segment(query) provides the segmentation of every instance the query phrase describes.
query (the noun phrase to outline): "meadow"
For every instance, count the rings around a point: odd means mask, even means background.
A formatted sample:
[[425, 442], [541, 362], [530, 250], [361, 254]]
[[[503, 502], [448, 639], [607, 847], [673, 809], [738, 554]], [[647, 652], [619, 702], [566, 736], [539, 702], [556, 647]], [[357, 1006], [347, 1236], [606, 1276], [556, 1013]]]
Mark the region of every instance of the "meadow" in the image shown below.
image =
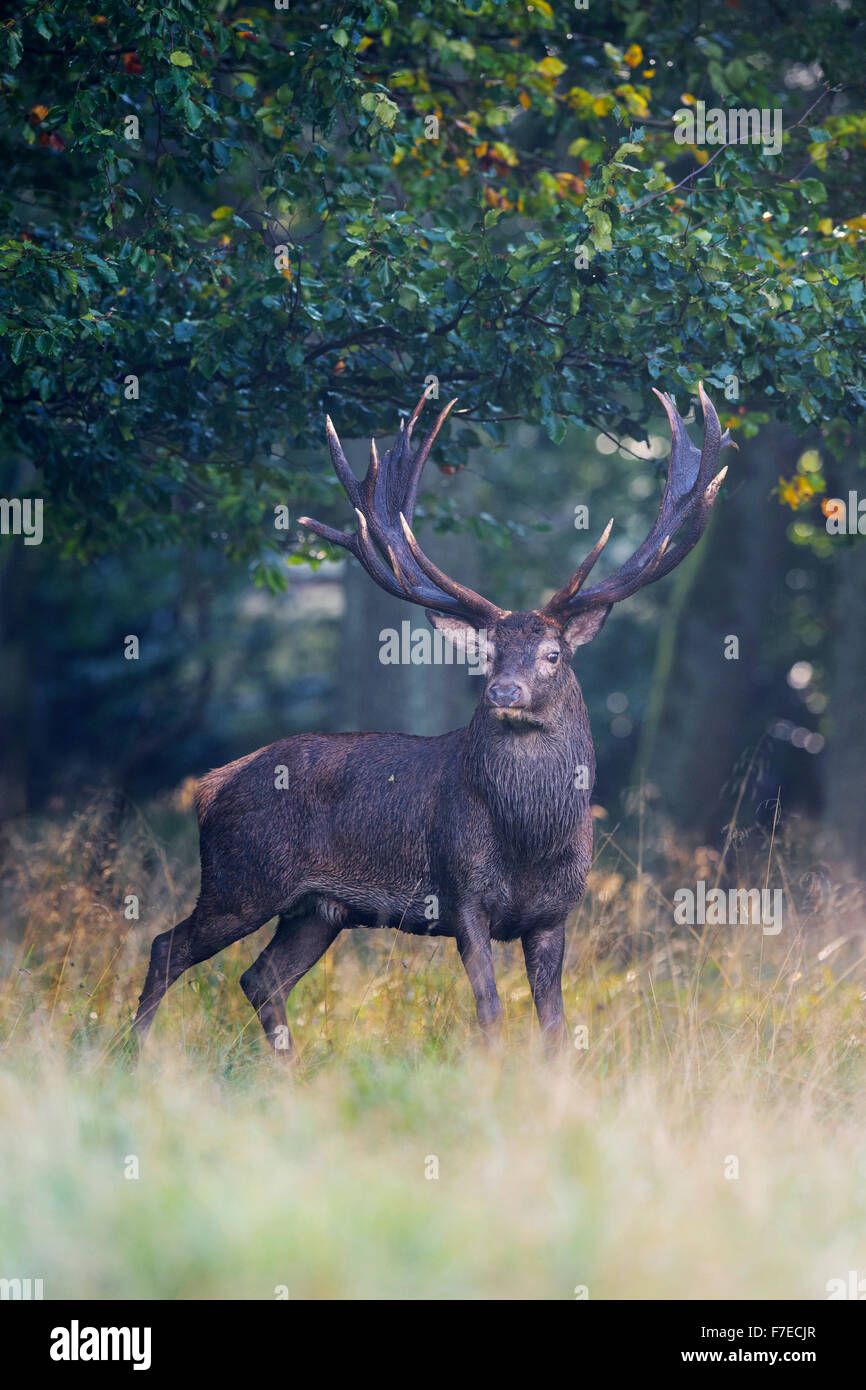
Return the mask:
[[[268, 927], [193, 971], [169, 991], [138, 1069], [130, 1067], [126, 1042], [152, 936], [186, 914], [197, 889], [194, 825], [186, 788], [131, 813], [104, 856], [96, 808], [22, 823], [10, 836], [4, 873], [0, 1051], [0, 1276], [43, 1279], [45, 1298], [531, 1298], [535, 1299], [826, 1298], [828, 1280], [866, 1275], [864, 888], [822, 865], [812, 829], [799, 821], [733, 837], [723, 864], [711, 850], [687, 851], [653, 814], [640, 815], [636, 833], [600, 816], [590, 889], [571, 921], [563, 985], [574, 1046], [552, 1063], [541, 1057], [519, 946], [497, 948], [497, 973], [506, 1016], [505, 1046], [491, 1053], [477, 1042], [470, 992], [453, 944], [385, 932], [348, 932], [293, 993], [288, 1014], [301, 1058], [292, 1071], [268, 1056], [237, 979], [267, 939]], [[782, 932], [767, 937], [758, 925], [687, 928], [673, 923], [672, 892], [699, 879], [783, 888], [786, 911]], [[139, 920], [123, 916], [131, 894], [139, 897]]]

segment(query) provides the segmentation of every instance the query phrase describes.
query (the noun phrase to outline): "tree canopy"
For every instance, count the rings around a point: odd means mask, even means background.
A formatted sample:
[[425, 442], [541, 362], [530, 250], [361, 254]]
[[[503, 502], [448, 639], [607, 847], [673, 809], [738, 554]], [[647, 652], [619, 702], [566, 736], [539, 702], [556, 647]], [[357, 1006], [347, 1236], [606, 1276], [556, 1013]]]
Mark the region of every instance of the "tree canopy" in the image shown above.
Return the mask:
[[[80, 558], [137, 546], [213, 544], [255, 567], [259, 582], [285, 583], [285, 559], [320, 558], [325, 548], [274, 528], [274, 505], [344, 514], [324, 455], [322, 417], [330, 412], [344, 438], [391, 430], [431, 377], [460, 404], [434, 455], [441, 468], [458, 468], [472, 447], [497, 441], [508, 418], [538, 423], [558, 442], [571, 422], [645, 439], [656, 385], [685, 400], [702, 378], [733, 428], [751, 436], [772, 413], [800, 428], [821, 423], [829, 446], [840, 449], [866, 402], [864, 363], [866, 220], [861, 60], [866, 28], [860, 7], [817, 0], [793, 12], [769, 0], [571, 5], [540, 0], [370, 0], [242, 6], [230, 0], [127, 3], [21, 0], [0, 26], [0, 136], [4, 176], [0, 277], [2, 432], [5, 492], [31, 488], [33, 467], [50, 510], [45, 539]], [[733, 109], [780, 113], [783, 136], [778, 154], [757, 143], [686, 144], [675, 113]], [[814, 505], [815, 478], [789, 481], [789, 505]], [[439, 524], [455, 524], [452, 501], [427, 502]]]

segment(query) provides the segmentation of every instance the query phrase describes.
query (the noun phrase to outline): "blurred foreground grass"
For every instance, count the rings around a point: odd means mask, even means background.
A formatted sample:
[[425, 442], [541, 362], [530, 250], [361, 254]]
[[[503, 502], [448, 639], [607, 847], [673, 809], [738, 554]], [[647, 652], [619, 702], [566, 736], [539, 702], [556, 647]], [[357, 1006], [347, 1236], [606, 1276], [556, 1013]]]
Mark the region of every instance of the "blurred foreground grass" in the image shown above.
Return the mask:
[[[267, 928], [199, 968], [169, 992], [139, 1071], [125, 1069], [121, 1045], [142, 980], [151, 936], [185, 914], [196, 893], [194, 847], [187, 819], [165, 804], [129, 824], [102, 878], [85, 875], [90, 822], [25, 827], [11, 845], [4, 877], [4, 950], [0, 1005], [0, 1278], [43, 1278], [45, 1297], [274, 1298], [281, 1285], [295, 1298], [573, 1298], [580, 1285], [596, 1298], [825, 1298], [827, 1280], [866, 1270], [866, 1071], [862, 890], [814, 868], [796, 828], [773, 845], [740, 843], [725, 872], [748, 884], [781, 883], [787, 892], [785, 928], [774, 938], [755, 927], [676, 928], [670, 910], [671, 889], [721, 872], [709, 850], [688, 856], [660, 829], [642, 834], [643, 873], [602, 826], [590, 892], [571, 925], [564, 993], [569, 1024], [587, 1041], [550, 1066], [540, 1060], [519, 947], [497, 947], [497, 970], [508, 1023], [504, 1053], [488, 1056], [475, 1041], [470, 994], [452, 944], [377, 932], [348, 932], [291, 997], [290, 1022], [302, 1056], [292, 1076], [266, 1055], [237, 979], [268, 937]], [[140, 921], [124, 920], [124, 899], [140, 896]]]

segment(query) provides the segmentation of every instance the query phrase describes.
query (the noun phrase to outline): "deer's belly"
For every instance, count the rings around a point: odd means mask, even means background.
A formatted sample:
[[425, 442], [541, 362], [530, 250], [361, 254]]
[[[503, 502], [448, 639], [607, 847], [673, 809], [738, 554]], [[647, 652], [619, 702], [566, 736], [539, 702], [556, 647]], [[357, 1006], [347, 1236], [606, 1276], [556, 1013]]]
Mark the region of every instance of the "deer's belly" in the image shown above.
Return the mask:
[[[454, 936], [453, 895], [419, 879], [409, 888], [380, 880], [373, 874], [367, 883], [346, 881], [324, 875], [306, 885], [307, 893], [293, 905], [293, 916], [313, 912], [333, 924], [344, 927], [389, 927], [417, 935]], [[580, 899], [583, 886], [582, 862], [577, 854], [567, 854], [553, 863], [520, 868], [501, 862], [474, 879], [470, 870], [459, 880], [468, 901], [476, 901], [489, 918], [491, 937], [498, 941], [511, 941], [534, 929], [559, 925]]]

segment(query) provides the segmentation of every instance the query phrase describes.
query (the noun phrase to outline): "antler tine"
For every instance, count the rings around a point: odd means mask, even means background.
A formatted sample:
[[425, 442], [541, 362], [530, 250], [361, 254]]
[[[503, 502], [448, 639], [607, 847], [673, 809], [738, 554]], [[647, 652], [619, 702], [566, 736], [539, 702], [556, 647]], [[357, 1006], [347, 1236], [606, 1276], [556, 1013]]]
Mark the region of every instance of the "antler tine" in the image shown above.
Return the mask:
[[671, 452], [665, 491], [671, 490], [671, 485], [680, 482], [686, 482], [686, 487], [682, 491], [687, 490], [689, 485], [687, 477], [689, 466], [700, 457], [698, 452], [687, 433], [685, 423], [677, 410], [673, 398], [653, 387], [653, 392], [662, 404], [668, 419], [672, 435]]
[[460, 612], [460, 606], [455, 601], [447, 601], [435, 588], [407, 582], [395, 560], [391, 546], [386, 547], [395, 572], [390, 571], [381, 558], [371, 540], [366, 518], [360, 510], [355, 510], [358, 521], [358, 532], [349, 539], [353, 542], [349, 548], [377, 584], [396, 597], [456, 614]]
[[356, 515], [358, 523], [358, 531], [352, 539], [355, 543], [350, 548], [376, 583], [397, 597], [405, 599], [409, 593], [402, 575], [392, 573], [383, 562], [371, 540], [366, 518], [361, 510], [356, 508]]
[[[733, 443], [729, 429], [722, 434], [718, 415], [701, 382], [698, 382], [698, 392], [704, 417], [704, 437], [702, 449], [698, 450], [687, 434], [684, 421], [677, 411], [671, 397], [653, 387], [654, 392], [662, 404], [668, 417], [673, 437], [668, 482], [685, 482], [687, 486], [679, 491], [688, 491], [697, 487], [700, 491], [709, 483], [722, 449]], [[690, 466], [695, 468], [694, 477], [689, 476]]]
[[373, 520], [378, 511], [384, 510], [393, 523], [401, 509], [405, 511], [411, 476], [415, 469], [417, 457], [413, 459], [411, 452], [412, 431], [427, 399], [426, 391], [421, 397], [407, 421], [401, 417], [394, 446], [381, 457], [382, 468], [372, 438], [370, 462], [361, 490], [369, 517]]
[[411, 439], [412, 430], [420, 415], [426, 402], [429, 398], [426, 386], [425, 390], [413, 410], [410, 416], [406, 426], [408, 437]]
[[453, 581], [431, 561], [422, 552], [412, 531], [401, 512], [400, 520], [403, 533], [410, 550], [422, 572], [446, 593], [459, 601], [462, 607], [468, 611], [486, 612], [490, 619], [503, 616], [503, 611], [474, 591]]
[[422, 554], [405, 518], [413, 516], [419, 479], [433, 443], [456, 401], [446, 404], [414, 456], [411, 451], [411, 434], [427, 398], [426, 391], [407, 421], [401, 420], [397, 440], [380, 458], [375, 443], [371, 440], [369, 465], [362, 483], [353, 474], [329, 416], [326, 421], [327, 435], [335, 471], [357, 515], [357, 530], [353, 533], [343, 532], [306, 517], [300, 522], [331, 543], [349, 550], [379, 585], [389, 593], [435, 610], [487, 623], [502, 611], [472, 590], [453, 581]]
[[652, 555], [642, 571], [634, 575], [621, 586], [616, 598], [608, 601], [619, 601], [629, 597], [635, 592], [649, 583], [655, 583], [673, 570], [695, 546], [700, 539], [706, 526], [713, 503], [727, 471], [727, 465], [716, 476], [707, 487], [697, 509], [688, 522], [686, 530], [674, 544], [670, 544], [671, 536], [665, 537], [656, 552]]
[[722, 431], [718, 415], [701, 382], [698, 382], [698, 391], [704, 418], [704, 438], [701, 455], [701, 466], [704, 467], [706, 460], [712, 468], [712, 458], [714, 454], [717, 460], [720, 451]]
[[566, 585], [556, 592], [547, 604], [547, 609], [551, 611], [565, 607], [580, 588], [591, 571], [608, 540], [613, 526], [613, 518], [611, 518], [598, 541], [581, 563]]
[[[728, 470], [726, 465], [711, 481], [685, 530], [676, 543], [664, 551], [664, 559], [655, 572], [652, 581], [663, 577], [679, 564], [697, 543], [703, 533], [709, 518], [709, 513]], [[662, 552], [658, 559], [662, 561]]]
[[359, 485], [359, 496], [357, 505], [360, 503], [366, 511], [373, 512], [376, 496], [384, 470], [381, 466], [382, 461], [387, 465], [388, 456], [387, 452], [380, 460], [375, 440], [371, 435], [368, 465], [364, 479]]
[[411, 462], [402, 511], [411, 521], [413, 514], [421, 475], [432, 446], [458, 398], [452, 398], [440, 412]]
[[303, 516], [298, 518], [299, 524], [314, 532], [332, 544], [351, 549], [354, 538], [352, 534], [338, 530], [308, 517]]
[[359, 509], [355, 509], [359, 522], [359, 531], [355, 533], [344, 532], [307, 517], [299, 517], [298, 522], [330, 543], [349, 550], [375, 580], [392, 593], [400, 597], [405, 597], [404, 588], [395, 581], [376, 553], [369, 541], [365, 517]]
[[355, 508], [359, 526], [358, 532], [352, 533], [342, 531], [307, 517], [299, 517], [298, 522], [330, 543], [346, 549], [355, 556], [375, 581], [392, 593], [399, 597], [406, 597], [405, 588], [401, 575], [399, 583], [394, 580], [369, 541], [366, 521], [361, 511]]
[[337, 434], [330, 416], [326, 416], [326, 432], [334, 469], [353, 506], [357, 506], [359, 501], [359, 487], [358, 482], [347, 461]]
[[[426, 394], [420, 399], [407, 423], [402, 422], [395, 446], [382, 457], [381, 466], [373, 458], [362, 488], [369, 532], [381, 552], [387, 556], [394, 572], [406, 591], [410, 592], [413, 583], [430, 592], [424, 580], [431, 580], [441, 589], [466, 607], [477, 599], [480, 604], [487, 602], [469, 590], [463, 591], [434, 566], [425, 570], [414, 552], [406, 553], [398, 524], [406, 514], [413, 515], [420, 476], [432, 445], [456, 400], [452, 400], [440, 413], [414, 456], [409, 448], [411, 432], [427, 399]], [[397, 552], [403, 550], [402, 558]]]
[[[570, 582], [555, 594], [545, 610], [558, 617], [567, 616], [591, 607], [610, 606], [670, 572], [696, 544], [706, 526], [712, 506], [727, 469], [714, 475], [721, 450], [732, 442], [728, 431], [722, 432], [718, 416], [701, 383], [698, 390], [704, 416], [704, 439], [701, 451], [693, 444], [671, 397], [654, 389], [667, 414], [672, 433], [672, 447], [665, 485], [657, 517], [648, 535], [634, 553], [613, 575], [588, 589], [581, 588], [602, 547], [599, 543], [586, 558]], [[606, 541], [609, 527], [601, 540]]]

